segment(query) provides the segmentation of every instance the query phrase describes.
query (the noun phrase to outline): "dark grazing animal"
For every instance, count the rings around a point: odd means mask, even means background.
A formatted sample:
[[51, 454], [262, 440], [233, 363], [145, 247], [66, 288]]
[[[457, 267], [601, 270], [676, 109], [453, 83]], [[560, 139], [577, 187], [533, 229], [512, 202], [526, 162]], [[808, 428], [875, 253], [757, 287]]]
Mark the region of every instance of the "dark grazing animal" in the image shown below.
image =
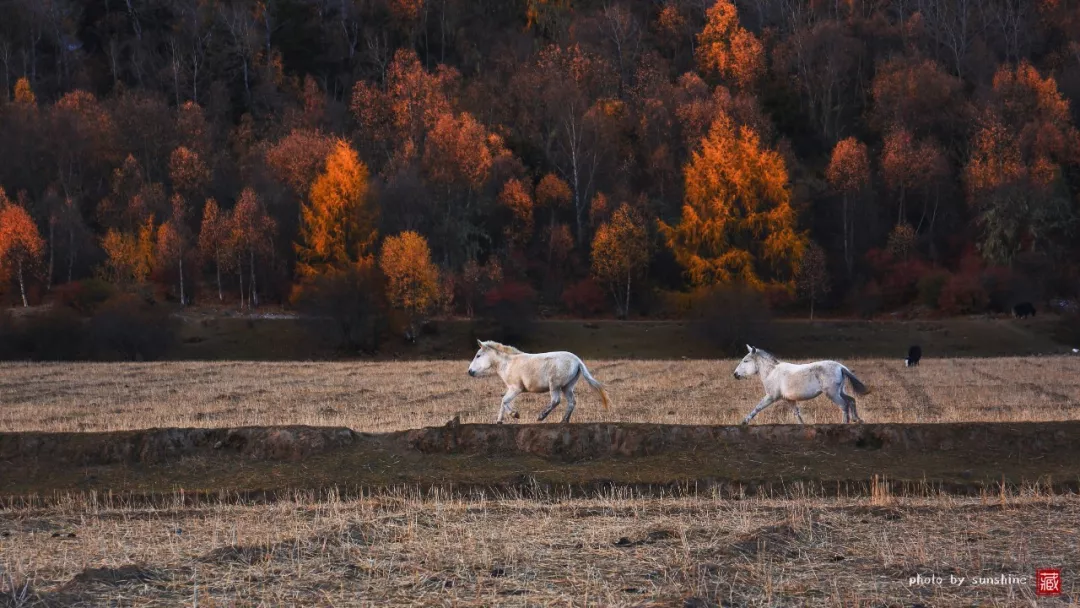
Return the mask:
[[1015, 317], [1020, 319], [1028, 317], [1033, 317], [1036, 315], [1036, 311], [1033, 305], [1029, 302], [1022, 302], [1017, 304], [1013, 308], [1013, 312]]
[[907, 357], [905, 361], [907, 367], [918, 366], [922, 355], [921, 347], [918, 345], [914, 345], [909, 348]]

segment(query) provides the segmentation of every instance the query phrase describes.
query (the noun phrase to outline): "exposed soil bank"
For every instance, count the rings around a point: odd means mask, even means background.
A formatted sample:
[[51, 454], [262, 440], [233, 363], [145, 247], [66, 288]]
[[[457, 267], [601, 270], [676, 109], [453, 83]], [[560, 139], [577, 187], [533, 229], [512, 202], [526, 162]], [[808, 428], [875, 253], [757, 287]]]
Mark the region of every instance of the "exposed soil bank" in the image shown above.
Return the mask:
[[476, 489], [571, 488], [594, 490], [620, 484], [641, 489], [682, 487], [721, 488], [734, 494], [789, 492], [795, 486], [826, 492], [867, 492], [872, 479], [886, 478], [899, 492], [918, 487], [933, 491], [971, 493], [1005, 484], [1041, 483], [1046, 489], [1076, 490], [1080, 474], [1080, 422], [1037, 423], [697, 426], [641, 424], [551, 424], [463, 425], [452, 422], [446, 425], [387, 434], [367, 434], [331, 427], [250, 427], [231, 429], [159, 429], [105, 433], [0, 433], [0, 496], [10, 497], [92, 491], [152, 495], [227, 491], [268, 495], [285, 490], [342, 488], [354, 491], [391, 487]]
[[1079, 453], [1080, 421], [1054, 423], [857, 424], [807, 425], [704, 426], [644, 424], [516, 425], [446, 425], [403, 432], [411, 448], [427, 453], [508, 454], [523, 453], [565, 461], [611, 457], [637, 457], [713, 449], [719, 446], [740, 447], [751, 452], [773, 448], [787, 450], [813, 450], [825, 448], [849, 448], [868, 451], [885, 450], [897, 455], [908, 452], [1007, 451], [1030, 458], [1071, 451]]

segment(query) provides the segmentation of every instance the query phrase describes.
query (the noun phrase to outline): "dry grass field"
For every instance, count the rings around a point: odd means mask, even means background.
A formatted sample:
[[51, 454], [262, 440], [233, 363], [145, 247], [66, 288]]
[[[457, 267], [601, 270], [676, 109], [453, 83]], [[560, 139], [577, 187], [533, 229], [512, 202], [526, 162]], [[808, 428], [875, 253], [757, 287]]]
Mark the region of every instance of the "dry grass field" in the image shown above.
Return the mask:
[[[588, 496], [524, 495], [517, 491], [417, 494], [418, 488], [382, 489], [366, 496], [328, 497], [301, 492], [274, 502], [252, 502], [223, 491], [210, 502], [165, 494], [150, 502], [80, 492], [51, 497], [49, 503], [9, 503], [0, 509], [0, 605], [233, 606], [293, 605], [344, 606], [405, 605], [508, 606], [1012, 606], [1076, 605], [1080, 598], [1080, 496], [1047, 494], [1044, 487], [1029, 484], [966, 498], [931, 491], [898, 497], [885, 489], [837, 497], [818, 495], [796, 484], [779, 495], [730, 500], [710, 493], [670, 498], [615, 488]], [[103, 431], [157, 427], [213, 427], [286, 424], [339, 425], [370, 433], [444, 424], [456, 415], [464, 422], [492, 422], [502, 389], [497, 379], [469, 379], [464, 361], [386, 363], [286, 363], [0, 364], [0, 431]], [[874, 391], [859, 401], [866, 422], [992, 422], [1080, 420], [1080, 357], [924, 360], [919, 368], [907, 369], [897, 360], [858, 359], [845, 361]], [[587, 361], [593, 373], [609, 387], [615, 406], [605, 413], [595, 395], [582, 385], [575, 421], [734, 424], [760, 399], [760, 382], [731, 378], [736, 361], [608, 361]], [[1033, 575], [1041, 567], [1060, 567], [1065, 575], [1061, 600], [1035, 599]], [[839, 409], [820, 398], [803, 408], [807, 422], [839, 422]], [[524, 419], [534, 419], [547, 397], [525, 395], [516, 404]], [[755, 423], [793, 423], [791, 411], [778, 407], [759, 416]], [[910, 583], [916, 575], [941, 577], [941, 584]], [[1013, 576], [1009, 583], [972, 579]]]
[[[463, 423], [493, 422], [504, 387], [497, 378], [475, 379], [466, 375], [467, 361], [381, 363], [253, 363], [249, 362], [0, 364], [0, 431], [105, 431], [162, 427], [212, 427], [297, 424], [348, 427], [358, 431], [379, 432], [442, 425], [457, 414]], [[1051, 357], [959, 359], [925, 359], [918, 368], [905, 368], [899, 360], [854, 359], [845, 361], [874, 392], [860, 399], [859, 412], [867, 422], [927, 423], [932, 422], [1080, 420], [1080, 357]], [[640, 422], [679, 424], [733, 424], [740, 421], [762, 396], [758, 379], [734, 380], [735, 360], [625, 361], [586, 361], [594, 375], [609, 387], [613, 408], [603, 412], [598, 396], [581, 382], [573, 421]], [[841, 421], [841, 411], [822, 396], [802, 408], [807, 422], [832, 423]], [[524, 420], [533, 420], [547, 402], [547, 395], [522, 395], [515, 403]], [[790, 423], [795, 420], [790, 408], [775, 404], [757, 417], [755, 423]]]
[[[382, 606], [386, 605], [523, 606], [1027, 606], [1070, 605], [1080, 591], [1074, 574], [1080, 566], [1080, 499], [1044, 496], [1030, 491], [978, 498], [877, 496], [861, 499], [788, 498], [739, 500], [641, 497], [615, 491], [606, 496], [566, 500], [524, 499], [520, 496], [420, 497], [401, 492], [351, 500], [314, 500], [305, 495], [263, 506], [224, 501], [196, 508], [165, 503], [153, 509], [72, 499], [56, 510], [0, 510], [0, 585], [9, 605], [158, 606]], [[1043, 567], [1063, 568], [1063, 600], [1035, 602], [1034, 571]], [[941, 577], [941, 584], [910, 582], [916, 575]]]

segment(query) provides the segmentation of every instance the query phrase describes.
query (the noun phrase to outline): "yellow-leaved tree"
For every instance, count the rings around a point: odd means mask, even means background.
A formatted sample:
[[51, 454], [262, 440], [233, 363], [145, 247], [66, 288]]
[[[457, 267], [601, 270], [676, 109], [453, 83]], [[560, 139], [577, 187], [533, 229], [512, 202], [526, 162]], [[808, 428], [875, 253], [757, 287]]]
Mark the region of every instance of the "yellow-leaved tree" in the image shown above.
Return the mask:
[[414, 339], [418, 322], [436, 306], [440, 296], [439, 270], [432, 261], [430, 249], [425, 238], [414, 231], [407, 231], [397, 235], [386, 238], [382, 246], [379, 263], [387, 281], [386, 292], [387, 298], [391, 306], [403, 312], [406, 318], [405, 334], [407, 339]]
[[734, 282], [743, 282], [759, 290], [772, 282], [789, 290], [793, 287], [793, 277], [807, 243], [807, 236], [796, 227], [796, 215], [790, 200], [789, 179], [784, 160], [778, 152], [763, 147], [757, 133], [748, 126], [737, 126], [730, 117], [721, 112], [684, 169], [686, 198], [679, 224], [672, 226], [660, 221], [660, 230], [679, 263], [685, 268], [694, 286], [705, 287]]
[[649, 255], [647, 234], [643, 223], [637, 213], [627, 204], [623, 203], [616, 211], [609, 221], [599, 227], [594, 238], [592, 253], [592, 271], [597, 280], [609, 287], [615, 299], [618, 315], [624, 318], [628, 315], [632, 281], [648, 264]]
[[153, 266], [156, 228], [152, 214], [141, 224], [135, 232], [127, 232], [115, 229], [109, 229], [101, 241], [101, 245], [107, 256], [103, 269], [105, 278], [113, 283], [124, 285], [145, 283], [149, 276]]
[[377, 238], [377, 211], [368, 197], [368, 169], [348, 143], [338, 138], [325, 161], [325, 168], [312, 185], [307, 202], [301, 208], [300, 242], [296, 243], [298, 273], [303, 278], [310, 278], [334, 270], [345, 270], [368, 262]]

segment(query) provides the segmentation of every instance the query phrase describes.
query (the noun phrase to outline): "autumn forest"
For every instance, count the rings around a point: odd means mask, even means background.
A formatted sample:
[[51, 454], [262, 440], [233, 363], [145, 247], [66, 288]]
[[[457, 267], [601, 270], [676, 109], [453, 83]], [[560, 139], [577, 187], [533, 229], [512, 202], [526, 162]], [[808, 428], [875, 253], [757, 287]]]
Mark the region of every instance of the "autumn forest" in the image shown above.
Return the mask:
[[838, 0], [832, 1], [578, 0], [4, 0], [0, 8], [0, 300], [9, 309], [63, 300], [79, 308], [98, 294], [139, 293], [163, 303], [253, 309], [270, 305], [340, 316], [346, 336], [375, 332], [372, 317], [385, 314], [409, 336], [428, 315], [481, 315], [501, 305], [552, 315], [638, 317], [678, 315], [693, 307], [693, 295], [734, 286], [757, 293], [776, 311], [867, 316], [915, 306], [944, 315], [1003, 311], [1021, 299], [1038, 303], [1077, 295], [1077, 198], [1080, 193], [1080, 8], [1066, 0]]

